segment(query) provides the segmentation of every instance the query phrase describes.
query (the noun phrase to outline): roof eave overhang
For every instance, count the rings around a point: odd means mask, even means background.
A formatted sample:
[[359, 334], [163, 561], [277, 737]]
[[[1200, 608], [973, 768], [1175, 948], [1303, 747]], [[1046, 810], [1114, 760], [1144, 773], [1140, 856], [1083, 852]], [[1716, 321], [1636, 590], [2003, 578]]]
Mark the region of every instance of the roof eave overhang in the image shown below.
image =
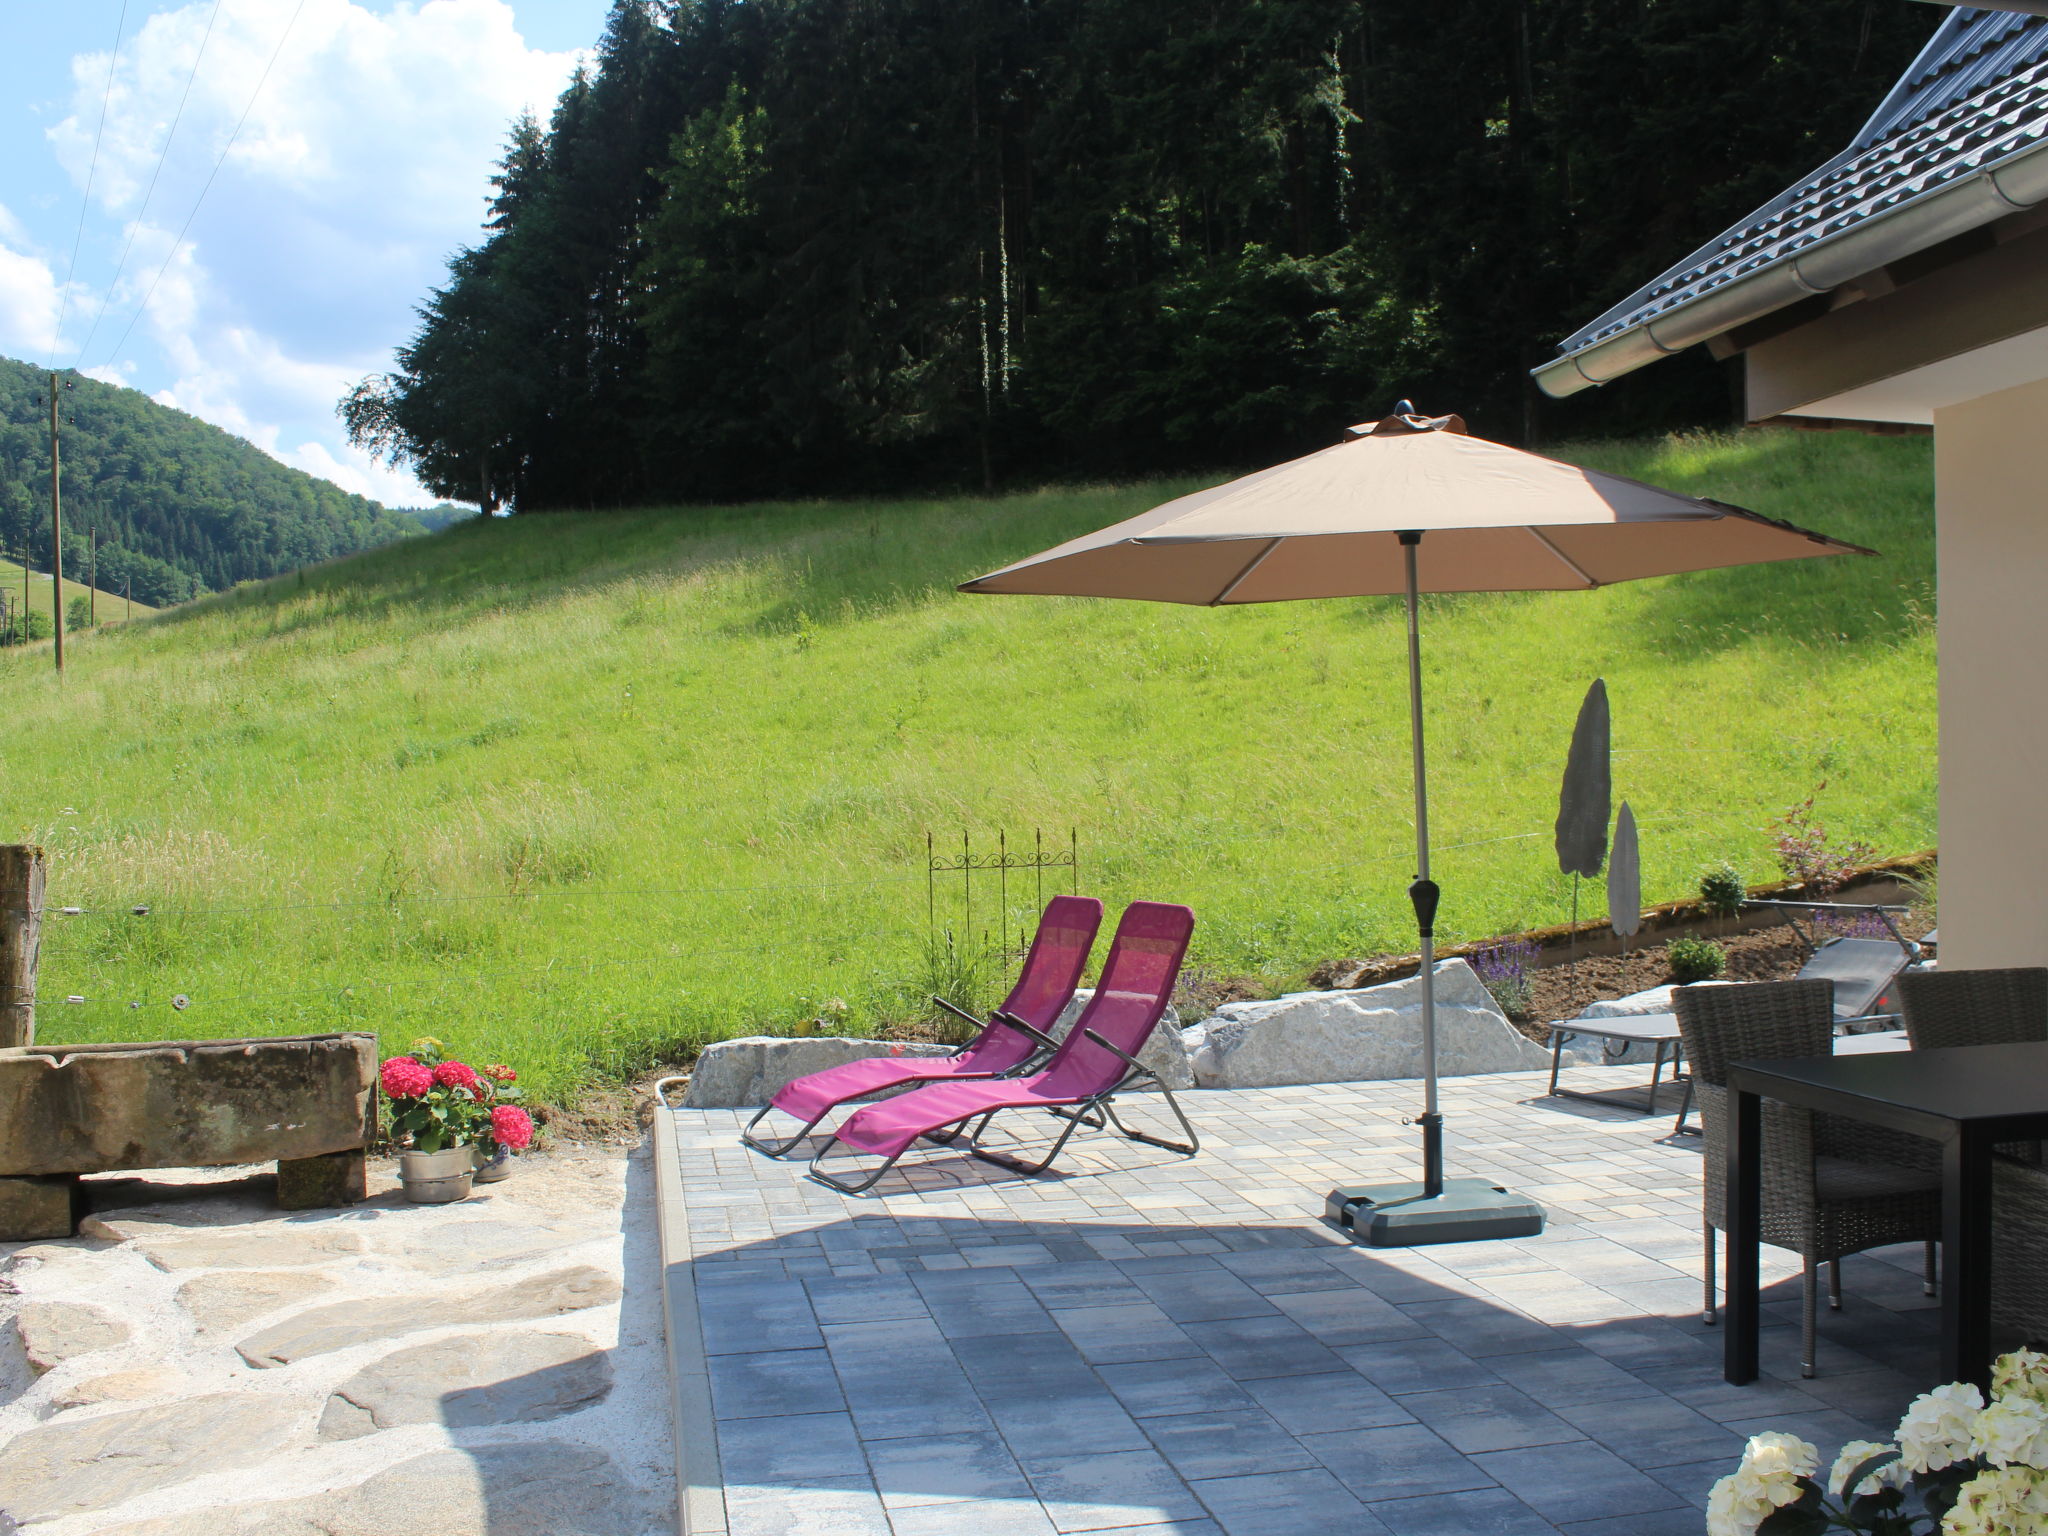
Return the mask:
[[1532, 370], [1532, 377], [1545, 394], [1560, 399], [1612, 380], [1655, 361], [1841, 285], [1909, 255], [2048, 200], [2048, 140], [1998, 163], [1854, 225], [1791, 256], [1707, 291], [1652, 318]]

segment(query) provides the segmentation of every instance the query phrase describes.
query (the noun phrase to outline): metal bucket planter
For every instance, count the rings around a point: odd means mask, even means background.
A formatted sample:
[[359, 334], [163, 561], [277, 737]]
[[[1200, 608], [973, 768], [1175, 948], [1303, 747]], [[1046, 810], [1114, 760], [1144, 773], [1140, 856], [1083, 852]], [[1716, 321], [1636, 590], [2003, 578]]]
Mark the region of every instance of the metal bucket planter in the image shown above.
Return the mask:
[[411, 1202], [425, 1204], [458, 1202], [468, 1197], [476, 1170], [476, 1149], [467, 1144], [433, 1152], [407, 1151], [400, 1152], [400, 1176], [405, 1197]]
[[500, 1181], [508, 1177], [513, 1170], [513, 1152], [509, 1146], [499, 1144], [494, 1153], [487, 1156], [480, 1145], [476, 1149], [476, 1169], [473, 1180], [477, 1183], [488, 1183]]

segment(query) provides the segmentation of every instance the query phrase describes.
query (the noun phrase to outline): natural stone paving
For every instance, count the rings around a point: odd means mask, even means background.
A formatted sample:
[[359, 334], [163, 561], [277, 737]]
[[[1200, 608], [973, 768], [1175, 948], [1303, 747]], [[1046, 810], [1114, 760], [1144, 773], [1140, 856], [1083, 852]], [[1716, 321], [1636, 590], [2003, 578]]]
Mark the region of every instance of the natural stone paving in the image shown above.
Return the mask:
[[[1846, 1438], [1882, 1438], [1912, 1395], [1933, 1384], [1935, 1312], [1919, 1291], [1917, 1248], [1847, 1260], [1844, 1311], [1823, 1316], [1819, 1378], [1797, 1379], [1797, 1261], [1766, 1249], [1765, 1377], [1746, 1389], [1721, 1382], [1719, 1333], [1700, 1325], [1698, 1139], [1669, 1136], [1671, 1121], [1543, 1095], [1543, 1073], [1456, 1078], [1445, 1087], [1453, 1171], [1488, 1176], [1546, 1203], [1550, 1227], [1535, 1239], [1396, 1250], [1357, 1249], [1315, 1219], [1332, 1184], [1413, 1176], [1416, 1084], [1395, 1082], [1188, 1093], [1182, 1099], [1204, 1142], [1191, 1160], [1103, 1136], [1076, 1137], [1061, 1173], [1031, 1179], [948, 1152], [919, 1153], [869, 1195], [847, 1198], [737, 1143], [748, 1110], [673, 1112], [730, 1536], [1119, 1532], [1132, 1536], [1309, 1536], [1327, 1533], [1697, 1536], [1707, 1489], [1753, 1432], [1795, 1430], [1831, 1454]], [[1641, 1080], [1641, 1068], [1574, 1068], [1566, 1083], [1589, 1091]], [[1042, 1125], [1014, 1115], [1012, 1132], [1038, 1138]]]
[[281, 1215], [261, 1179], [189, 1172], [86, 1183], [102, 1207], [71, 1241], [0, 1245], [0, 1531], [55, 1536], [649, 1536], [674, 1530], [673, 1462], [648, 1158], [569, 1152], [521, 1159], [512, 1176], [453, 1206], [408, 1206], [381, 1165], [369, 1200], [345, 1209]]
[[437, 1423], [456, 1428], [555, 1419], [601, 1400], [611, 1389], [612, 1375], [606, 1356], [583, 1337], [562, 1334], [485, 1332], [454, 1335], [387, 1354], [336, 1387], [322, 1415], [318, 1432], [327, 1439], [349, 1439], [410, 1423]]

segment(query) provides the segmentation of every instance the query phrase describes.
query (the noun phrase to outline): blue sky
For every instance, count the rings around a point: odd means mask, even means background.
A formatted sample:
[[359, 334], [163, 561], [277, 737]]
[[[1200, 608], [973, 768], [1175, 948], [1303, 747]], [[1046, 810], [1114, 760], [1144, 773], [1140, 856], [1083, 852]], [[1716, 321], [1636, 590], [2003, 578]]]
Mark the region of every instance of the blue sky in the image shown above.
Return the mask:
[[372, 463], [345, 442], [332, 407], [353, 380], [382, 369], [415, 324], [413, 310], [455, 249], [478, 240], [488, 178], [512, 118], [527, 105], [543, 118], [577, 60], [600, 36], [610, 0], [130, 0], [116, 53], [123, 0], [0, 0], [0, 354], [122, 382], [246, 437], [281, 460], [397, 505], [430, 501], [408, 475]]

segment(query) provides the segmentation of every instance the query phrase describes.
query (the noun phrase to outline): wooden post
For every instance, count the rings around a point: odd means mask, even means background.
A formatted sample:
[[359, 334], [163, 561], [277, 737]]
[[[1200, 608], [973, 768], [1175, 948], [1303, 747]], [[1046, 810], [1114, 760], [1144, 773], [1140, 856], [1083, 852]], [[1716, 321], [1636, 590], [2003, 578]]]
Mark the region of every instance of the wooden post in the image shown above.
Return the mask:
[[[61, 540], [62, 532], [60, 482], [60, 424], [58, 375], [53, 372], [50, 377], [51, 397], [50, 423], [51, 443], [51, 472], [50, 477], [53, 521], [52, 538], [53, 626], [55, 671], [61, 676], [64, 666], [64, 618], [61, 592], [63, 575]], [[0, 986], [5, 984], [5, 977], [0, 975]]]
[[41, 917], [44, 900], [46, 865], [43, 849], [32, 845], [0, 845], [0, 1047], [33, 1045], [35, 1034], [35, 1003]]

